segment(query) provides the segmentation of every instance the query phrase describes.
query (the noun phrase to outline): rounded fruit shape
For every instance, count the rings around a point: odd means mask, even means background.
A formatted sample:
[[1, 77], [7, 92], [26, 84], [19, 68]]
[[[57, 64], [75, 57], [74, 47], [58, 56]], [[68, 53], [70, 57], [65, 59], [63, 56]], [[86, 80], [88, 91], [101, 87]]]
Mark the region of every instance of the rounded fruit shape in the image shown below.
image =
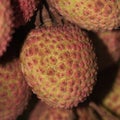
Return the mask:
[[0, 0], [0, 12], [1, 10], [0, 15], [0, 58], [6, 50], [6, 49], [8, 45], [8, 43], [11, 39], [11, 38], [13, 31], [13, 15], [12, 10], [10, 5], [10, 1], [8, 0]]
[[120, 0], [83, 0], [85, 1], [81, 0], [48, 0], [48, 1], [54, 8], [58, 10], [58, 12], [62, 15], [68, 20], [80, 26], [80, 27], [88, 30], [99, 31], [111, 30], [119, 27], [120, 25]]
[[66, 24], [68, 25], [60, 26], [56, 26], [44, 27], [37, 29], [31, 31], [27, 38], [24, 45], [23, 46], [20, 57], [22, 70], [28, 83], [32, 88], [34, 93], [43, 101], [44, 101], [51, 106], [55, 107], [66, 108], [72, 108], [73, 106], [77, 106], [78, 102], [83, 102], [92, 91], [94, 84], [96, 80], [96, 70], [97, 68], [95, 56], [92, 45], [89, 40], [86, 34], [82, 31], [78, 27], [71, 24]]
[[39, 101], [36, 106], [33, 110], [30, 115], [29, 120], [74, 120], [75, 116], [72, 110], [67, 110], [55, 108], [51, 108], [51, 107], [45, 104], [40, 101]]
[[21, 71], [20, 67], [20, 63], [18, 59], [16, 59], [11, 62], [6, 64], [7, 65], [0, 65], [0, 120], [16, 120], [16, 118], [20, 115], [21, 115], [27, 104], [30, 97], [31, 93], [30, 89], [25, 80]]

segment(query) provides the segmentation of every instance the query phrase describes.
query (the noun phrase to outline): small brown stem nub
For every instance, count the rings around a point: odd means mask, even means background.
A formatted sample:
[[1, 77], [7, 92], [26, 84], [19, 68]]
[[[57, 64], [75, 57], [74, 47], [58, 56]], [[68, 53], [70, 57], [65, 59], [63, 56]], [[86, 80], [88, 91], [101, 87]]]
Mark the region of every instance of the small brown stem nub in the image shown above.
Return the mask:
[[35, 23], [35, 28], [39, 28], [41, 23], [40, 22], [40, 10], [38, 10], [36, 14], [35, 22], [34, 25]]
[[42, 18], [44, 27], [45, 26], [52, 26], [53, 24], [48, 12], [45, 6], [43, 6], [42, 13]]

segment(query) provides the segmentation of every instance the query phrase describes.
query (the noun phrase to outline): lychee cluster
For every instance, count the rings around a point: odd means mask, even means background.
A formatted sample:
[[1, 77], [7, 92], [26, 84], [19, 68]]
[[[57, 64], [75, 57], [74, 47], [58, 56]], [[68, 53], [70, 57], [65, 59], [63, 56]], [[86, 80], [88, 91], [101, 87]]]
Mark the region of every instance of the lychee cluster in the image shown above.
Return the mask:
[[[0, 37], [0, 120], [49, 120], [101, 120], [99, 119], [108, 120], [120, 120], [120, 97], [119, 93], [120, 83], [120, 67], [118, 73], [113, 68], [114, 66], [119, 66], [120, 56], [120, 0], [48, 0], [0, 0], [0, 7], [1, 14], [0, 21], [0, 30], [1, 28]], [[37, 99], [35, 107], [33, 97]], [[33, 96], [31, 98], [31, 92], [33, 92]], [[117, 73], [117, 77], [113, 74]]]

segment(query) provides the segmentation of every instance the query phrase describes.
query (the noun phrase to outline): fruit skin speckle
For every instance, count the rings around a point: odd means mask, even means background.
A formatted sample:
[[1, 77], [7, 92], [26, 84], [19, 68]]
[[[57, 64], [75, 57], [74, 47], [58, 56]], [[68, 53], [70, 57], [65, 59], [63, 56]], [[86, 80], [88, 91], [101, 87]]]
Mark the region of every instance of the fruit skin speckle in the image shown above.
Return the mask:
[[31, 17], [33, 16], [35, 11], [37, 8], [37, 4], [36, 0], [12, 0], [11, 4], [12, 2], [12, 7], [14, 12], [15, 20], [14, 19], [15, 28], [17, 28], [21, 26], [21, 25], [25, 25], [29, 20], [30, 22]]
[[115, 29], [119, 27], [120, 25], [120, 1], [118, 0], [84, 0], [85, 1], [81, 0], [48, 0], [48, 1], [51, 5], [52, 6], [62, 15], [68, 20], [78, 25], [82, 28], [89, 30], [98, 31], [103, 31]]
[[11, 41], [11, 39], [13, 31], [13, 19], [14, 19], [12, 10], [10, 6], [10, 1], [6, 0], [0, 0], [0, 58], [6, 50], [9, 42]]
[[26, 107], [29, 99], [31, 95], [31, 93], [30, 89], [25, 80], [21, 71], [20, 67], [20, 63], [18, 59], [16, 59], [4, 65], [0, 65], [0, 99], [0, 120], [16, 120], [17, 117], [22, 114], [23, 111]]
[[64, 108], [72, 108], [73, 106], [77, 106], [79, 102], [83, 102], [92, 91], [94, 84], [95, 84], [97, 71], [96, 59], [92, 45], [87, 36], [87, 35], [76, 26], [70, 24], [70, 25], [59, 26], [43, 27], [39, 29], [32, 30], [28, 36], [23, 46], [20, 57], [22, 70], [28, 83], [31, 87], [34, 93], [43, 101], [51, 106], [55, 107]]
[[68, 110], [62, 109], [52, 108], [44, 103], [40, 101], [39, 101], [33, 110], [30, 114], [29, 120], [75, 120], [75, 116], [72, 110]]

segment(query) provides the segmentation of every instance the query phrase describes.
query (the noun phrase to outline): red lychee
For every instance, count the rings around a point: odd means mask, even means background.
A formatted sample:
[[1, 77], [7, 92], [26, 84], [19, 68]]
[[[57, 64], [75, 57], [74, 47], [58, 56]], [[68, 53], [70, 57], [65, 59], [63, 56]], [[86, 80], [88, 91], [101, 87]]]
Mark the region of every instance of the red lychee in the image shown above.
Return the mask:
[[4, 65], [0, 65], [0, 120], [16, 120], [17, 117], [22, 113], [26, 106], [30, 97], [31, 92], [30, 89], [27, 84], [21, 71], [19, 60], [13, 60], [13, 61]]
[[11, 39], [13, 31], [13, 17], [14, 19], [11, 7], [10, 2], [9, 0], [0, 0], [0, 12], [1, 10], [0, 15], [0, 58], [6, 50], [8, 45], [8, 43]]

